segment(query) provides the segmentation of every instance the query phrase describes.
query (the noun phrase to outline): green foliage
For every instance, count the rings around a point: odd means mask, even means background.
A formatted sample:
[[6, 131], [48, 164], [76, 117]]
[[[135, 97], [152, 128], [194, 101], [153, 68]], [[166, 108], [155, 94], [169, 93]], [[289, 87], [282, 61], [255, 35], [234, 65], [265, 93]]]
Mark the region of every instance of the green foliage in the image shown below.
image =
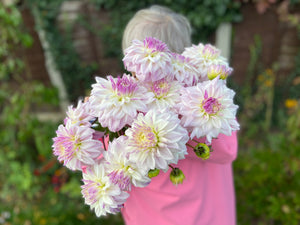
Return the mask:
[[290, 0], [290, 2], [291, 6], [292, 6], [296, 5], [300, 3], [300, 0]]
[[[265, 144], [257, 143], [252, 147], [246, 149], [241, 146], [241, 150], [238, 159], [234, 164], [236, 193], [237, 197], [237, 212], [239, 224], [247, 225], [248, 224], [259, 224], [263, 225], [272, 224], [284, 224], [295, 225], [299, 224], [300, 214], [300, 195], [299, 191], [300, 179], [300, 151], [299, 132], [298, 135], [298, 140], [291, 141], [288, 137], [288, 129], [284, 132], [270, 135], [264, 134], [266, 140]], [[299, 131], [299, 122], [297, 129]], [[299, 118], [299, 112], [297, 116]]]
[[58, 94], [56, 89], [47, 87], [37, 82], [26, 82], [23, 78], [24, 72], [18, 63], [24, 64], [22, 59], [15, 57], [14, 52], [28, 46], [31, 39], [23, 30], [21, 14], [15, 6], [5, 7], [0, 4], [1, 46], [5, 50], [1, 56], [1, 69], [10, 66], [10, 70], [2, 70], [0, 81], [0, 171], [0, 223], [13, 225], [26, 224], [41, 224], [62, 225], [85, 224], [124, 224], [120, 215], [99, 219], [95, 215], [84, 203], [80, 192], [81, 174], [68, 172], [53, 156], [51, 146], [58, 124], [53, 122], [42, 122], [37, 119], [36, 113], [40, 108], [58, 108]]
[[238, 224], [245, 225], [250, 225], [254, 224], [265, 225], [272, 224], [276, 225], [287, 224], [295, 225], [299, 224], [300, 216], [300, 194], [298, 190], [300, 184], [299, 180], [300, 174], [300, 110], [299, 87], [300, 79], [299, 75], [300, 57], [296, 56], [296, 65], [294, 71], [287, 77], [285, 82], [276, 82], [277, 65], [275, 62], [272, 68], [264, 69], [264, 65], [261, 64], [261, 56], [262, 44], [259, 37], [255, 37], [253, 45], [249, 47], [251, 58], [249, 64], [247, 77], [244, 85], [237, 89], [238, 100], [242, 106], [239, 112], [239, 120], [242, 125], [242, 129], [239, 136], [239, 144], [240, 148], [239, 155], [234, 164], [237, 207]]
[[107, 44], [107, 51], [108, 55], [121, 57], [122, 54], [121, 49], [121, 42], [123, 31], [126, 25], [130, 19], [139, 9], [146, 8], [154, 4], [161, 5], [168, 7], [175, 11], [184, 15], [189, 19], [193, 28], [193, 39], [194, 43], [207, 41], [209, 37], [221, 22], [239, 22], [242, 18], [239, 10], [240, 6], [240, 2], [229, 0], [224, 1], [222, 0], [206, 0], [198, 1], [194, 0], [188, 1], [177, 0], [173, 1], [167, 0], [154, 0], [138, 1], [140, 0], [130, 1], [114, 0], [110, 1], [98, 0], [90, 0], [92, 3], [105, 10], [109, 11], [111, 18], [111, 23], [106, 25], [103, 30], [100, 31], [100, 35], [105, 43]]
[[295, 67], [294, 69], [284, 83], [283, 88], [281, 94], [285, 96], [286, 97], [300, 98], [300, 91], [299, 93], [300, 85], [300, 51], [295, 58]]
[[246, 137], [242, 139], [250, 143], [253, 138], [259, 138], [264, 139], [264, 136], [257, 136], [257, 132], [267, 132], [276, 127], [279, 129], [283, 122], [282, 117], [284, 113], [284, 108], [282, 108], [282, 103], [287, 96], [282, 94], [284, 92], [284, 85], [279, 86], [276, 82], [278, 70], [278, 64], [274, 62], [271, 68], [264, 68], [261, 58], [262, 56], [262, 42], [260, 36], [254, 36], [253, 44], [249, 46], [250, 58], [244, 83], [243, 85], [236, 85], [231, 79], [229, 85], [237, 92], [235, 100], [239, 106], [238, 116], [243, 132]]
[[18, 45], [22, 45], [26, 47], [30, 47], [32, 43], [32, 38], [26, 33], [24, 33], [21, 27], [22, 18], [20, 12], [16, 8], [12, 7], [6, 7], [2, 4], [0, 4], [0, 26], [1, 30], [0, 43], [0, 80], [4, 79], [6, 80], [13, 77], [17, 80], [17, 75], [22, 69], [24, 65], [21, 59], [18, 58], [16, 52], [12, 52], [13, 46]]
[[294, 106], [290, 108], [289, 118], [287, 119], [287, 123], [286, 125], [288, 133], [287, 139], [296, 143], [297, 139], [299, 143], [300, 135], [300, 101], [298, 100]]

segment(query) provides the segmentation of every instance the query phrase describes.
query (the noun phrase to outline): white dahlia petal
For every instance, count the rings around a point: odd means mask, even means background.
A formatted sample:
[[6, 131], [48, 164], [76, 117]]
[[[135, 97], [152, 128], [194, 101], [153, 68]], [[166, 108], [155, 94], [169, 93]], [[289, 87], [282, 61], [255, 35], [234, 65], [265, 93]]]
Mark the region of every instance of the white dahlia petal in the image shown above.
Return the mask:
[[141, 81], [156, 81], [168, 76], [171, 76], [171, 72], [172, 68], [171, 63], [171, 53], [166, 44], [155, 38], [149, 37], [145, 38], [143, 42], [138, 40], [133, 40], [132, 45], [125, 50], [125, 55], [123, 59], [124, 65], [127, 70], [135, 73], [136, 77]]
[[147, 104], [152, 101], [153, 94], [149, 92], [142, 86], [138, 85], [138, 81], [134, 78], [129, 75], [124, 74], [122, 77], [114, 78], [108, 75], [107, 79], [96, 77], [97, 83], [92, 85], [93, 89], [92, 90], [90, 99], [92, 111], [94, 116], [99, 118], [98, 120], [102, 127], [107, 127], [111, 131], [116, 132], [122, 129], [126, 125], [132, 123], [133, 119], [137, 116], [137, 112], [147, 112]]
[[125, 133], [128, 138], [128, 151], [131, 152], [129, 159], [148, 169], [158, 169], [167, 170], [170, 163], [177, 163], [179, 159], [183, 159], [185, 154], [187, 154], [185, 145], [189, 139], [187, 130], [180, 125], [180, 121], [175, 113], [168, 112], [162, 112], [155, 110], [149, 110], [145, 115], [140, 113], [129, 129]]
[[87, 101], [88, 102], [82, 102], [82, 100], [79, 100], [76, 108], [72, 106], [70, 106], [68, 107], [68, 111], [66, 112], [67, 116], [66, 120], [65, 118], [65, 123], [69, 122], [74, 125], [85, 126], [91, 126], [91, 124], [90, 122], [94, 120], [94, 116], [92, 116], [90, 105], [91, 104]]
[[181, 119], [183, 126], [187, 128], [191, 133], [191, 138], [197, 137], [198, 138], [206, 136], [208, 142], [211, 142], [212, 138], [216, 138], [221, 132], [229, 136], [234, 131], [239, 129], [239, 125], [236, 119], [236, 113], [238, 106], [233, 104], [234, 91], [227, 87], [225, 81], [216, 78], [211, 81], [207, 81], [200, 83], [193, 87], [189, 87], [182, 89], [181, 102], [178, 106], [178, 110], [182, 117]]
[[65, 166], [72, 170], [82, 170], [82, 166], [89, 166], [95, 163], [97, 159], [104, 151], [102, 143], [99, 141], [94, 139], [94, 133], [95, 131], [91, 128], [84, 126], [78, 126], [74, 125], [69, 122], [66, 126], [60, 125], [56, 132], [57, 136], [53, 140], [54, 142], [52, 146], [54, 155], [56, 155], [59, 161], [64, 163]]
[[197, 77], [198, 70], [196, 69], [197, 67], [193, 64], [189, 58], [182, 55], [176, 53], [172, 53], [172, 69], [173, 67], [172, 73], [174, 74], [174, 78], [181, 83], [186, 86], [191, 86], [195, 85], [198, 81], [198, 75]]
[[149, 105], [148, 104], [149, 109], [153, 109], [161, 111], [167, 108], [174, 111], [176, 109], [172, 109], [180, 102], [180, 90], [183, 86], [178, 82], [179, 81], [166, 79], [165, 78], [154, 82], [143, 83], [147, 90], [154, 95], [153, 100]]
[[127, 136], [120, 136], [119, 138], [115, 139], [109, 144], [108, 151], [104, 153], [104, 157], [106, 160], [106, 171], [112, 183], [119, 186], [123, 190], [130, 190], [132, 184], [139, 187], [144, 187], [148, 185], [151, 181], [148, 175], [148, 170], [144, 167], [140, 167], [134, 162], [129, 160], [129, 153], [126, 148], [127, 144]]
[[197, 45], [193, 45], [190, 47], [186, 48], [182, 55], [186, 57], [190, 58], [190, 62], [194, 65], [195, 65], [198, 72], [198, 76], [200, 81], [204, 81], [208, 80], [208, 72], [209, 68], [213, 65], [224, 65], [228, 66], [228, 64], [227, 59], [221, 56], [221, 51], [214, 46], [213, 46], [209, 44], [202, 45], [204, 44], [200, 43]]
[[83, 180], [84, 185], [81, 186], [82, 191], [81, 192], [85, 200], [85, 203], [91, 207], [91, 209], [95, 209], [95, 214], [99, 217], [108, 213], [114, 214], [120, 211], [121, 208], [129, 196], [127, 192], [122, 191], [119, 187], [111, 182], [109, 178], [105, 172], [105, 168], [102, 162], [101, 164], [95, 164], [91, 167], [89, 167], [83, 175]]

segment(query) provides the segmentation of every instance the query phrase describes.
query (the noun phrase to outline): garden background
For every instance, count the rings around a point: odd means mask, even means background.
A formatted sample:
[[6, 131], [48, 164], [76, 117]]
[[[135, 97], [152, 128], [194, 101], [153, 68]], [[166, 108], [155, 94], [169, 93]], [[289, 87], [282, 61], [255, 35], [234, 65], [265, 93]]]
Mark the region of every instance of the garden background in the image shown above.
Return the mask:
[[97, 0], [68, 1], [62, 0], [0, 0], [0, 224], [27, 225], [109, 224], [113, 225], [124, 224], [120, 215], [97, 218], [84, 203], [80, 193], [81, 177], [79, 173], [67, 171], [53, 156], [51, 146], [58, 125], [62, 122], [67, 105], [76, 103], [77, 99], [88, 94], [95, 75], [104, 76], [111, 74], [116, 75], [124, 72], [121, 61], [121, 38], [124, 27], [128, 21], [137, 10], [155, 4], [165, 5], [187, 16], [193, 26], [193, 42], [215, 43], [217, 38], [223, 36], [222, 27], [230, 35], [229, 48], [230, 64], [234, 69], [234, 73], [229, 79], [229, 85], [237, 92], [235, 102], [239, 105], [238, 118], [242, 128], [239, 134], [239, 153], [234, 165], [238, 225], [273, 225], [280, 224], [295, 225], [300, 224], [300, 84], [300, 0], [255, 0], [251, 1], [217, 0], [186, 1], [178, 0], [145, 1]]

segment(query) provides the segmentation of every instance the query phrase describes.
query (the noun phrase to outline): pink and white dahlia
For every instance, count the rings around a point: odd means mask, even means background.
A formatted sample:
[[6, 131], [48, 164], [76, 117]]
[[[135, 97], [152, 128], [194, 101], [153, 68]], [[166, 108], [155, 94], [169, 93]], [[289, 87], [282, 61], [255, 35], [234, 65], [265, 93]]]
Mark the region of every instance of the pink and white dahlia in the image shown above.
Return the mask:
[[77, 126], [67, 122], [66, 126], [60, 125], [56, 132], [57, 136], [53, 140], [54, 142], [52, 146], [54, 155], [56, 155], [59, 161], [64, 163], [64, 166], [72, 170], [82, 170], [82, 166], [88, 166], [93, 165], [104, 150], [102, 147], [103, 146], [101, 142], [93, 138], [94, 130], [88, 127], [84, 126]]
[[213, 79], [217, 77], [224, 80], [232, 73], [233, 69], [227, 65], [221, 65], [216, 64], [209, 66], [207, 72], [208, 79], [212, 80]]
[[152, 109], [163, 110], [166, 108], [171, 109], [180, 102], [180, 90], [183, 86], [178, 82], [179, 81], [166, 79], [165, 78], [154, 82], [151, 82], [144, 84], [150, 92], [154, 94], [154, 96], [153, 101], [149, 104], [149, 108]]
[[195, 85], [198, 81], [198, 77], [197, 75], [198, 71], [196, 70], [196, 66], [191, 63], [189, 58], [185, 57], [182, 55], [176, 53], [172, 53], [172, 61], [173, 73], [176, 80], [187, 86], [191, 86]]
[[91, 209], [94, 209], [97, 216], [99, 217], [108, 213], [114, 214], [120, 211], [129, 195], [128, 193], [123, 191], [116, 185], [111, 182], [109, 178], [105, 172], [105, 168], [103, 164], [96, 164], [91, 167], [87, 168], [86, 173], [83, 173], [83, 180], [84, 185], [81, 186], [82, 191], [81, 192], [85, 200], [85, 204], [89, 205]]
[[197, 137], [198, 138], [206, 136], [207, 141], [210, 143], [212, 139], [217, 137], [221, 133], [231, 136], [232, 131], [239, 130], [239, 125], [236, 119], [236, 113], [238, 106], [233, 103], [233, 99], [235, 92], [227, 87], [224, 80], [214, 79], [215, 80], [199, 83], [193, 87], [182, 89], [181, 103], [179, 105], [179, 112], [182, 116], [181, 120], [184, 127], [185, 127], [189, 130], [191, 138]]
[[129, 160], [129, 152], [127, 152], [125, 147], [127, 144], [127, 136], [121, 136], [118, 138], [113, 140], [109, 145], [108, 150], [104, 153], [104, 157], [106, 160], [106, 171], [112, 183], [119, 186], [123, 190], [130, 190], [132, 185], [139, 187], [144, 187], [148, 185], [151, 180], [148, 176], [148, 171], [143, 167], [138, 167], [135, 162]]
[[90, 103], [88, 102], [82, 102], [82, 100], [79, 100], [76, 108], [72, 106], [69, 106], [68, 109], [67, 114], [67, 118], [65, 119], [65, 123], [68, 123], [69, 120], [73, 125], [86, 126], [91, 126], [91, 125], [90, 121], [94, 120], [94, 116], [91, 115], [90, 108]]
[[166, 44], [159, 40], [151, 37], [146, 37], [143, 41], [135, 40], [132, 41], [132, 45], [125, 50], [125, 55], [123, 59], [124, 65], [127, 70], [131, 72], [134, 72], [138, 80], [143, 81], [156, 81], [161, 79], [167, 76], [169, 76], [172, 69], [171, 62], [171, 53]]
[[178, 160], [183, 158], [187, 153], [186, 144], [189, 139], [187, 130], [181, 126], [177, 114], [169, 112], [160, 112], [156, 110], [149, 110], [145, 115], [140, 113], [137, 118], [132, 124], [131, 128], [127, 129], [125, 133], [128, 138], [128, 150], [130, 153], [130, 160], [134, 161], [140, 166], [142, 166], [148, 169], [161, 169], [166, 171], [168, 168], [168, 164], [174, 163], [177, 164]]
[[202, 45], [204, 44], [200, 43], [198, 45], [194, 45], [191, 47], [186, 48], [182, 55], [186, 57], [189, 57], [192, 64], [195, 65], [198, 72], [198, 74], [200, 81], [203, 81], [208, 80], [207, 75], [207, 71], [210, 65], [228, 65], [226, 58], [222, 57], [221, 54], [220, 50], [213, 46], [209, 44]]
[[107, 79], [96, 77], [97, 83], [92, 85], [93, 89], [92, 88], [91, 96], [89, 100], [93, 111], [93, 115], [98, 118], [99, 122], [102, 127], [108, 127], [109, 131], [115, 132], [121, 130], [126, 124], [131, 124], [133, 120], [137, 115], [137, 111], [143, 112], [147, 111], [147, 104], [152, 101], [153, 94], [149, 92], [143, 87], [139, 85], [137, 80], [129, 75], [125, 74], [122, 77], [114, 78], [112, 76], [108, 76]]

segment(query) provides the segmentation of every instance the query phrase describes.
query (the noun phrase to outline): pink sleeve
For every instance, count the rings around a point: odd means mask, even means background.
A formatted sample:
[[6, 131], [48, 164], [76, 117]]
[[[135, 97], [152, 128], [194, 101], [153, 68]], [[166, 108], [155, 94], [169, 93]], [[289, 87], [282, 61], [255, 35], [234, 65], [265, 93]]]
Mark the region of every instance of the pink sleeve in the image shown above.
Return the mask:
[[[229, 136], [222, 134], [219, 135], [218, 138], [212, 140], [212, 144], [211, 147], [212, 151], [210, 157], [206, 160], [202, 160], [198, 158], [191, 147], [187, 146], [188, 150], [188, 155], [185, 157], [191, 160], [199, 160], [203, 162], [207, 162], [221, 164], [225, 164], [230, 163], [235, 160], [235, 159], [237, 155], [238, 144], [237, 139], [237, 132], [232, 132], [232, 136]], [[191, 140], [187, 143], [191, 146], [195, 146], [197, 143], [195, 142], [205, 143], [205, 138], [198, 138], [200, 139], [195, 138], [194, 140]]]
[[231, 136], [227, 136], [223, 134], [220, 134], [217, 139], [213, 139], [211, 149], [212, 147], [213, 152], [211, 152], [211, 155], [209, 159], [205, 160], [207, 162], [222, 164], [230, 163], [236, 159], [237, 155], [238, 144], [237, 139], [237, 132], [233, 132]]

